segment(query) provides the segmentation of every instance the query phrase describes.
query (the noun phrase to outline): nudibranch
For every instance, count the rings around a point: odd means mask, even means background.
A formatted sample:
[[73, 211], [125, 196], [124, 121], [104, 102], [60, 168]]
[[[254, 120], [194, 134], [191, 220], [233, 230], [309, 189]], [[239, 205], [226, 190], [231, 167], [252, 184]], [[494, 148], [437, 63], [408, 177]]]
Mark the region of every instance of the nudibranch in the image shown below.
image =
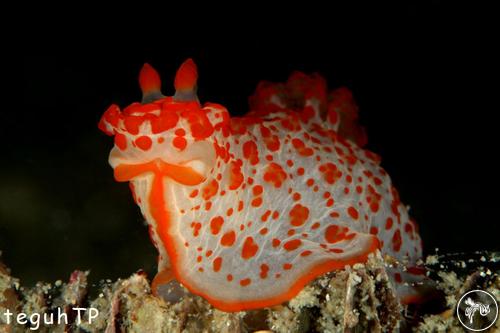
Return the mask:
[[[283, 84], [261, 82], [250, 100], [250, 110], [244, 117], [231, 117], [224, 106], [212, 103], [201, 104], [196, 96], [197, 66], [190, 58], [178, 69], [174, 83], [176, 91], [174, 96], [163, 96], [159, 74], [146, 63], [140, 73], [139, 80], [143, 95], [142, 103], [133, 103], [121, 111], [117, 105], [111, 105], [100, 119], [99, 128], [115, 140], [109, 159], [116, 181], [129, 182], [135, 199], [148, 223], [151, 238], [159, 253], [158, 273], [153, 282], [154, 289], [174, 278], [193, 293], [202, 296], [217, 308], [226, 311], [238, 311], [275, 305], [291, 299], [308, 283], [322, 274], [367, 260], [368, 255], [377, 250], [413, 265], [421, 255], [421, 243], [416, 224], [410, 217], [387, 173], [381, 168], [378, 155], [362, 148], [366, 141], [365, 131], [358, 123], [358, 110], [350, 90], [341, 88], [328, 92], [325, 80], [317, 74], [311, 75], [296, 72]], [[412, 271], [404, 269], [391, 272], [402, 298], [411, 296], [411, 288], [401, 282], [411, 280]]]

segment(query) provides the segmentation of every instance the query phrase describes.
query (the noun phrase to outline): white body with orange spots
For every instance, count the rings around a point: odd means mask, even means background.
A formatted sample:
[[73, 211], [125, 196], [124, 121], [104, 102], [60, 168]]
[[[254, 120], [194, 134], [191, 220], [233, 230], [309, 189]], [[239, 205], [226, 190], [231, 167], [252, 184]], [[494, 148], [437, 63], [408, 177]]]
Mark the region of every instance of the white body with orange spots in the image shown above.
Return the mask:
[[149, 104], [134, 104], [122, 112], [113, 105], [101, 119], [100, 128], [115, 137], [115, 145], [109, 158], [117, 180], [131, 182], [136, 201], [149, 224], [152, 239], [159, 251], [159, 273], [156, 283], [167, 282], [172, 275], [194, 293], [203, 296], [217, 308], [228, 311], [258, 308], [278, 304], [293, 297], [309, 282], [321, 274], [366, 260], [367, 256], [379, 248], [384, 253], [413, 264], [421, 255], [421, 240], [387, 173], [380, 167], [377, 155], [358, 147], [366, 141], [363, 130], [356, 123], [357, 109], [348, 90], [340, 89], [328, 95], [324, 81], [318, 76], [293, 75], [287, 84], [261, 84], [251, 100], [252, 111], [245, 117], [231, 118], [223, 106], [213, 104], [199, 105], [197, 100], [189, 98], [196, 82], [196, 67], [189, 59], [180, 69], [176, 78], [177, 96], [164, 98], [159, 93], [159, 80], [151, 67], [145, 66], [141, 75], [141, 83], [145, 96], [161, 96]]

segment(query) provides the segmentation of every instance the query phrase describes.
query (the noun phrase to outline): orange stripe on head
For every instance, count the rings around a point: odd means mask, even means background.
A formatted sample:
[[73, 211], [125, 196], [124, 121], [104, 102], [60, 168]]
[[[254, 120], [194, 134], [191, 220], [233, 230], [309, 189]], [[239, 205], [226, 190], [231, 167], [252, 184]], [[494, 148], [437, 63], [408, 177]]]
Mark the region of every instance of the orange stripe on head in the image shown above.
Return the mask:
[[190, 91], [194, 90], [197, 82], [198, 75], [197, 71], [197, 67], [193, 60], [189, 58], [181, 65], [176, 74], [174, 84], [176, 91]]

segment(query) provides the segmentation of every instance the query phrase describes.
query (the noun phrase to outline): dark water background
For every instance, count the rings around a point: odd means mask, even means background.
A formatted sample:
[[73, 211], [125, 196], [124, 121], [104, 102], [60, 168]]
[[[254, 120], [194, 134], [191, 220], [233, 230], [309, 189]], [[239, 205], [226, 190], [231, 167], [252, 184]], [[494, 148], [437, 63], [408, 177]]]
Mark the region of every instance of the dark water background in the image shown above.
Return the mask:
[[477, 151], [480, 129], [471, 121], [485, 118], [486, 110], [470, 110], [462, 102], [475, 82], [468, 77], [475, 69], [477, 60], [471, 57], [474, 40], [465, 22], [453, 13], [454, 8], [435, 0], [424, 5], [404, 5], [382, 8], [320, 8], [310, 13], [298, 9], [294, 16], [265, 15], [242, 22], [236, 17], [209, 17], [198, 19], [196, 28], [191, 21], [168, 25], [169, 16], [152, 28], [137, 31], [134, 20], [123, 19], [122, 24], [90, 36], [85, 32], [65, 38], [60, 27], [40, 36], [41, 42], [26, 49], [22, 56], [22, 97], [14, 110], [1, 109], [2, 127], [8, 143], [1, 148], [8, 163], [0, 163], [0, 247], [5, 262], [28, 284], [38, 280], [66, 279], [73, 268], [91, 269], [94, 279], [124, 277], [141, 267], [150, 273], [155, 270], [156, 252], [151, 245], [138, 208], [134, 205], [126, 184], [114, 182], [107, 158], [113, 140], [98, 131], [96, 124], [104, 111], [112, 102], [124, 106], [141, 98], [136, 76], [144, 61], [153, 64], [162, 75], [165, 93], [173, 94], [172, 81], [178, 65], [188, 57], [194, 58], [200, 68], [199, 100], [222, 103], [235, 115], [247, 112], [247, 98], [260, 80], [284, 81], [293, 70], [322, 73], [333, 88], [345, 85], [351, 89], [360, 106], [361, 120], [368, 130], [369, 148], [383, 157], [383, 164], [419, 224], [426, 251], [468, 251], [498, 248], [498, 226], [485, 218], [483, 159]]

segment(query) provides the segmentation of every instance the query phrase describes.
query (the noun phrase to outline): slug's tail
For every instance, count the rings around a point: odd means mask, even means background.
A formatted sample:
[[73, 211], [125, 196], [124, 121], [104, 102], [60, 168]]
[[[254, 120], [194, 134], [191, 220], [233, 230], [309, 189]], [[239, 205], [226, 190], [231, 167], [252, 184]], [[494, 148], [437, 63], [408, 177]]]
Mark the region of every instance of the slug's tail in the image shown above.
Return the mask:
[[426, 276], [426, 270], [421, 267], [408, 267], [403, 269], [402, 267], [392, 267], [388, 269], [388, 274], [390, 279], [395, 287], [398, 296], [402, 304], [421, 304], [439, 296], [434, 282]]

